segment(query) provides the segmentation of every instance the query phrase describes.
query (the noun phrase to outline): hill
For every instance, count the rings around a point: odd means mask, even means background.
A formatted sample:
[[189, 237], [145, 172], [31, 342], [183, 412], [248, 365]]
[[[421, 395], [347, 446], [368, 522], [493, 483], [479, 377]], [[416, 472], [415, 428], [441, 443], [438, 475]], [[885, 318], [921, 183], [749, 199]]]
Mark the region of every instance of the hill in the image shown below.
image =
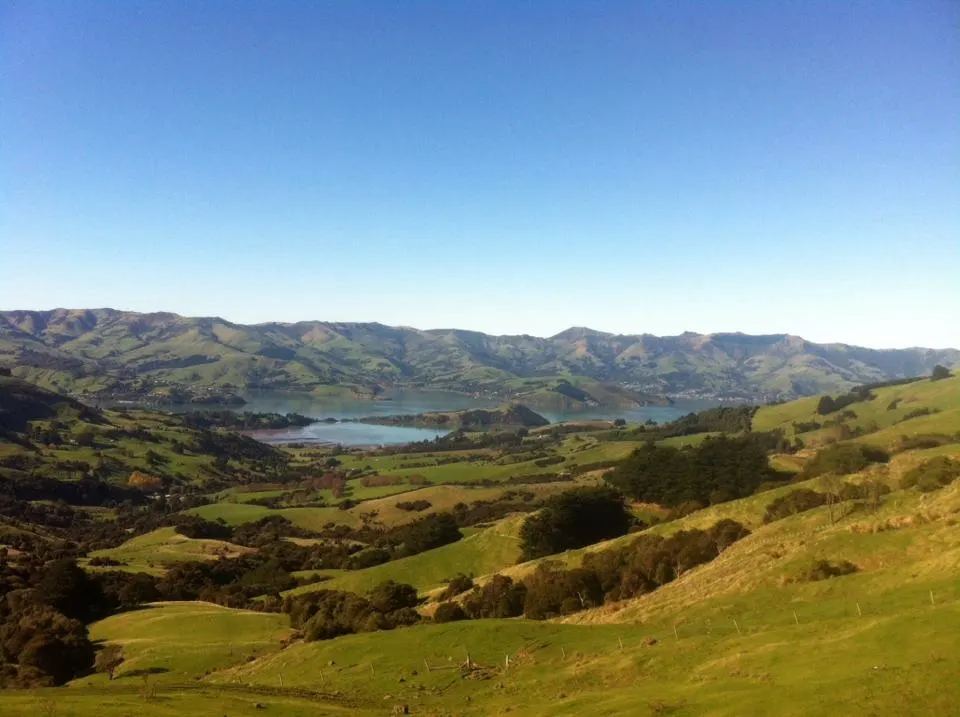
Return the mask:
[[549, 421], [523, 404], [515, 403], [495, 409], [471, 409], [448, 412], [431, 412], [413, 415], [375, 416], [357, 419], [358, 422], [388, 425], [423, 426], [470, 430], [485, 430], [491, 428], [513, 428], [520, 427], [531, 428], [549, 425]]
[[[541, 392], [525, 403], [536, 406], [566, 399], [583, 404], [654, 400], [663, 394], [762, 399], [795, 397], [842, 389], [857, 384], [928, 373], [937, 363], [952, 367], [960, 363], [960, 351], [923, 349], [877, 350], [839, 344], [817, 344], [789, 335], [700, 334], [685, 333], [678, 336], [614, 335], [578, 327], [548, 338], [491, 335], [454, 329], [422, 330], [371, 323], [300, 322], [241, 325], [218, 318], [190, 318], [168, 313], [143, 314], [106, 309], [82, 310], [57, 309], [50, 311], [0, 311], [0, 363], [38, 384], [63, 391], [166, 401], [227, 401], [243, 389], [332, 390], [373, 396], [385, 386], [428, 386], [511, 398]], [[614, 383], [640, 392], [623, 396], [606, 395]], [[577, 386], [584, 378], [596, 383]]]

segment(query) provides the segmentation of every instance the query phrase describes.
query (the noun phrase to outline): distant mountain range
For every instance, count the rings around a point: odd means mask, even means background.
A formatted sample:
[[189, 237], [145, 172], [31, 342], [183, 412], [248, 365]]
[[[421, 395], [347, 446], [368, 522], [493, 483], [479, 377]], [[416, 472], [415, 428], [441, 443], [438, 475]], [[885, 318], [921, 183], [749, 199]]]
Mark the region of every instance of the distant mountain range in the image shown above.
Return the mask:
[[710, 398], [738, 398], [759, 401], [837, 391], [858, 384], [929, 373], [937, 363], [950, 367], [960, 364], [960, 350], [915, 349], [879, 350], [839, 344], [816, 344], [792, 335], [699, 334], [685, 333], [678, 336], [617, 335], [576, 327], [551, 337], [495, 336], [464, 330], [421, 330], [370, 323], [297, 322], [241, 325], [218, 318], [183, 317], [172, 313], [138, 313], [104, 309], [82, 310], [57, 309], [49, 311], [0, 311], [0, 366], [42, 386], [76, 394], [163, 396], [171, 400], [229, 400], [230, 394], [249, 389], [307, 390], [372, 396], [386, 387], [401, 386], [441, 388], [523, 400], [530, 405], [544, 406], [544, 400], [528, 400], [531, 394], [583, 405], [641, 403], [663, 395]]

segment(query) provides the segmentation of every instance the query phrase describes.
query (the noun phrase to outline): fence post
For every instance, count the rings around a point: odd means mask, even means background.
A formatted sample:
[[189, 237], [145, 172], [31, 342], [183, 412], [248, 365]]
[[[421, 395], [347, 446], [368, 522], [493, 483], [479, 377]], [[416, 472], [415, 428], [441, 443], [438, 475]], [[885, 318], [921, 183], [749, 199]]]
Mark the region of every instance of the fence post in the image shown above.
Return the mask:
[[799, 620], [796, 612], [794, 609], [793, 614], [793, 616], [795, 620], [796, 625], [799, 625]]
[[736, 619], [734, 617], [733, 621], [737, 630], [738, 634], [742, 634], [741, 630], [738, 623]]
[[429, 663], [425, 657], [424, 662], [424, 664], [427, 671], [429, 674], [431, 671], [431, 669]]
[[859, 602], [856, 603], [856, 604], [858, 615], [858, 617], [862, 617], [862, 610]]

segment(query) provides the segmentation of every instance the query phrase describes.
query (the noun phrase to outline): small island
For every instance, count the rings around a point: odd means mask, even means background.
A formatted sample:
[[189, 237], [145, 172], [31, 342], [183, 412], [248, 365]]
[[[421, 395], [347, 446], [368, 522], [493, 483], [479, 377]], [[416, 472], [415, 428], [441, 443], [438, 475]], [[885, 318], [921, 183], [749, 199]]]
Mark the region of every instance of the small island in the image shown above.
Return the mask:
[[373, 416], [350, 420], [354, 422], [383, 425], [419, 427], [434, 427], [470, 430], [487, 430], [493, 428], [531, 428], [549, 425], [549, 420], [522, 404], [514, 403], [495, 409], [472, 409], [444, 412], [431, 412], [408, 415]]

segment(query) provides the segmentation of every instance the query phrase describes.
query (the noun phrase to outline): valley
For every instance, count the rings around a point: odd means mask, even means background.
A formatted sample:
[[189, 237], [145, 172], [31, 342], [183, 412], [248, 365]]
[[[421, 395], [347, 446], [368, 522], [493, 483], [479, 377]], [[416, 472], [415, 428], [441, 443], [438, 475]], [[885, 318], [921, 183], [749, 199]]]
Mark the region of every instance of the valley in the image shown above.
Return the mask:
[[[373, 449], [340, 445], [265, 445], [194, 415], [137, 410], [97, 410], [11, 377], [0, 377], [0, 538], [7, 605], [22, 575], [50, 570], [49, 551], [71, 555], [105, 601], [103, 611], [83, 618], [100, 651], [113, 645], [121, 659], [114, 675], [81, 672], [64, 688], [46, 687], [13, 655], [4, 658], [3, 714], [164, 714], [218, 710], [228, 714], [335, 714], [708, 715], [829, 714], [837, 700], [852, 705], [856, 714], [947, 714], [959, 704], [953, 634], [960, 626], [960, 378], [923, 378], [757, 408], [739, 405], [708, 408], [660, 423], [594, 420], [449, 431], [428, 440]], [[612, 486], [626, 503], [629, 533], [614, 516], [534, 537], [534, 520], [572, 519], [594, 499], [598, 511]], [[589, 524], [613, 531], [577, 538]]]

